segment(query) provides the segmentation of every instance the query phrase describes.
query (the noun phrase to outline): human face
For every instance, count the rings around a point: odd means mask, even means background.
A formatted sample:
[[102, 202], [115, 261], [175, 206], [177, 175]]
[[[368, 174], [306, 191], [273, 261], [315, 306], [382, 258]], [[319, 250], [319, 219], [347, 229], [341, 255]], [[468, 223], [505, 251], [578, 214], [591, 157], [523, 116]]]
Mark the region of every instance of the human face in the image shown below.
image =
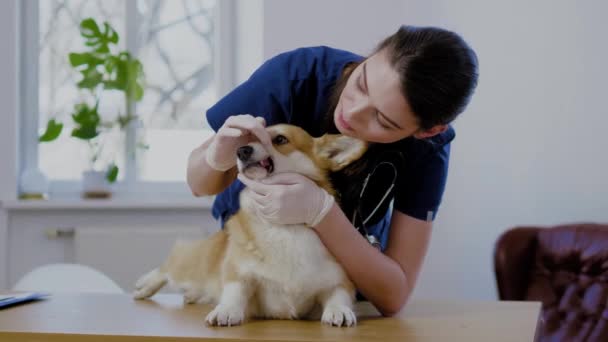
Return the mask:
[[391, 143], [412, 135], [419, 131], [418, 121], [401, 92], [400, 78], [398, 73], [391, 67], [386, 51], [379, 51], [357, 66], [350, 76], [341, 94], [334, 113], [334, 122], [338, 130], [343, 134], [361, 139], [369, 142], [386, 143]]

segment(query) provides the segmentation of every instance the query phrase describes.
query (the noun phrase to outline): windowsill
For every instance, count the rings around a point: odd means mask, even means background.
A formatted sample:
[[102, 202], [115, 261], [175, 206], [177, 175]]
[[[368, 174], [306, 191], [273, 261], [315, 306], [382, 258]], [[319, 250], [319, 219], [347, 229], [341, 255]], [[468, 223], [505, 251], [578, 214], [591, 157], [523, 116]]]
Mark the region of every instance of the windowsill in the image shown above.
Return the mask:
[[153, 210], [161, 209], [184, 210], [193, 210], [210, 209], [213, 202], [213, 197], [192, 198], [172, 198], [161, 198], [149, 199], [141, 198], [137, 199], [127, 198], [97, 199], [80, 199], [82, 198], [66, 199], [30, 200], [6, 200], [0, 201], [0, 208], [7, 210], [105, 210], [109, 209], [122, 210]]

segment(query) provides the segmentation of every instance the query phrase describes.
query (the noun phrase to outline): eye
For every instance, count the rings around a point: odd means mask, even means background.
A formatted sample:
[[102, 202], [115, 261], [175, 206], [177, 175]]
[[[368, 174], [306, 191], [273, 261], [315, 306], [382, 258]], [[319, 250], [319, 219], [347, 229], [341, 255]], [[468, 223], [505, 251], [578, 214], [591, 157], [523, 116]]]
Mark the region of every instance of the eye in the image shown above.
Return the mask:
[[281, 135], [277, 135], [277, 136], [273, 138], [272, 142], [276, 145], [281, 145], [285, 144], [289, 142], [287, 138], [285, 136]]
[[380, 114], [379, 116], [378, 111], [375, 111], [375, 114], [376, 120], [380, 126], [384, 128], [385, 129], [391, 129], [391, 127], [386, 124], [380, 119]]
[[357, 88], [363, 92], [365, 92], [365, 90], [363, 86], [363, 78], [361, 75], [357, 80], [356, 84]]

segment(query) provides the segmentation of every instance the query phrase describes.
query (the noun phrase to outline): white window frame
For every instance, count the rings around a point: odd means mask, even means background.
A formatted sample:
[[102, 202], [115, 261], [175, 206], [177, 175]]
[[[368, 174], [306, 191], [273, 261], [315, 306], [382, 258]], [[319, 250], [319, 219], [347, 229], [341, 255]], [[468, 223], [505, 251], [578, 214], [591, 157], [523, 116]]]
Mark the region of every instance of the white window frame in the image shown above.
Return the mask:
[[[39, 0], [21, 0], [19, 4], [19, 14], [20, 44], [19, 48], [20, 70], [19, 102], [20, 108], [19, 123], [19, 172], [29, 169], [39, 169], [38, 158], [39, 90], [38, 70], [39, 66]], [[237, 46], [235, 25], [237, 20], [235, 0], [218, 0], [218, 23], [216, 34], [218, 41], [216, 52], [215, 78], [220, 98], [235, 86]], [[137, 178], [137, 158], [129, 157], [135, 155], [136, 145], [136, 127], [132, 124], [126, 131], [126, 159], [124, 179], [116, 182], [113, 187], [114, 197], [136, 197], [140, 195], [152, 196], [156, 195], [161, 196], [171, 195], [179, 197], [192, 195], [185, 181], [179, 182], [142, 181]], [[49, 192], [52, 198], [80, 197], [81, 180], [51, 180]], [[136, 25], [126, 25], [126, 49], [135, 55], [138, 49], [135, 45]], [[127, 18], [136, 17], [137, 9], [136, 1], [129, 0], [125, 2]], [[205, 111], [201, 108], [201, 117]], [[200, 137], [204, 136], [203, 129]]]

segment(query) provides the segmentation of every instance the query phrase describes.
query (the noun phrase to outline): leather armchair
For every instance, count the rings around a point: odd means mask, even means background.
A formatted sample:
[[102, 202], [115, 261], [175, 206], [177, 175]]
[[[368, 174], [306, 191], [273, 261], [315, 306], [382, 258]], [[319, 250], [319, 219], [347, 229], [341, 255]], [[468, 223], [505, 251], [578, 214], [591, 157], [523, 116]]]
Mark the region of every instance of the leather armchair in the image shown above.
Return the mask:
[[495, 246], [494, 263], [499, 300], [514, 300], [539, 301], [543, 303], [539, 337], [540, 341], [608, 341], [608, 225], [586, 223], [564, 225], [552, 227], [519, 227], [508, 230], [499, 237]]

